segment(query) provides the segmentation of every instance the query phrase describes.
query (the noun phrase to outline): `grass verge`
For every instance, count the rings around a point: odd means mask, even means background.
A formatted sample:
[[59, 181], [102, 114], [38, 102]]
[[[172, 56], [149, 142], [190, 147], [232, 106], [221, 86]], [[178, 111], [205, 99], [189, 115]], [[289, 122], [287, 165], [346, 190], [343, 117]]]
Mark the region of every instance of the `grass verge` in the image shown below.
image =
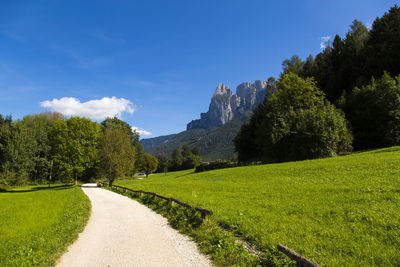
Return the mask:
[[122, 190], [116, 188], [104, 187], [110, 190], [137, 200], [167, 218], [172, 227], [189, 236], [197, 243], [199, 248], [202, 253], [209, 255], [215, 265], [220, 266], [295, 266], [291, 261], [280, 253], [273, 249], [266, 250], [261, 256], [255, 256], [251, 254], [245, 249], [243, 245], [237, 242], [237, 238], [231, 233], [222, 229], [218, 223], [211, 218], [203, 221], [199, 212], [194, 209], [191, 209], [172, 204], [171, 202], [149, 195], [140, 196], [140, 194]]
[[77, 239], [79, 233], [84, 229], [90, 214], [90, 202], [79, 186], [61, 186], [48, 187], [22, 187], [0, 192], [0, 266], [50, 266], [54, 265], [56, 261], [65, 251], [70, 244]]
[[400, 261], [400, 183], [400, 146], [337, 157], [315, 160], [224, 169], [198, 173], [187, 171], [153, 175], [143, 180], [119, 180], [115, 184], [134, 189], [154, 192], [167, 197], [173, 197], [197, 207], [205, 208], [214, 211], [213, 221], [231, 231], [236, 235], [251, 242], [259, 249], [267, 251], [276, 247], [280, 243], [294, 250], [305, 257], [324, 266], [397, 266]]

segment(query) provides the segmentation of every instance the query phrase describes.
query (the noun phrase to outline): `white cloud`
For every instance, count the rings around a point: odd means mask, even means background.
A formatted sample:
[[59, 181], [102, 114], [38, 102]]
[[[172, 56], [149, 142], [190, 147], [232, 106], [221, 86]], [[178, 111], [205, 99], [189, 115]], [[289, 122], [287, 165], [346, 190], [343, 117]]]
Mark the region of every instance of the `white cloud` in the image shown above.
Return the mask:
[[331, 36], [327, 36], [323, 37], [320, 37], [321, 40], [320, 45], [320, 49], [324, 50], [322, 49], [324, 49], [330, 44]]
[[152, 134], [152, 133], [143, 129], [141, 129], [137, 127], [133, 126], [132, 129], [132, 131], [135, 131], [141, 135], [147, 136]]
[[78, 99], [73, 97], [65, 97], [58, 99], [49, 100], [40, 102], [40, 106], [42, 107], [51, 109], [53, 111], [59, 112], [67, 116], [79, 116], [86, 117], [91, 119], [98, 120], [104, 119], [107, 117], [120, 117], [122, 113], [126, 113], [133, 114], [135, 110], [132, 102], [126, 99], [122, 98], [117, 98], [113, 96], [112, 98], [107, 97], [103, 97], [102, 99], [91, 100], [86, 102], [82, 102]]

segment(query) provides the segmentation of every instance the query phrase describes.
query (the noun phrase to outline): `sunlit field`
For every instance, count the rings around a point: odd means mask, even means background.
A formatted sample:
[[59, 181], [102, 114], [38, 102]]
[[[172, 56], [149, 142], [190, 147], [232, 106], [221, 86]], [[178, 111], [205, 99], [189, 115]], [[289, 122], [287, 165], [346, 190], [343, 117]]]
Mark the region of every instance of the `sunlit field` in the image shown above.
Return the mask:
[[115, 183], [119, 185], [154, 192], [162, 195], [171, 196], [194, 205], [214, 211], [213, 218], [226, 228], [234, 231], [236, 235], [248, 239], [260, 249], [275, 247], [279, 243], [286, 245], [311, 260], [327, 266], [396, 266], [400, 261], [400, 147], [393, 147], [343, 156], [317, 160], [234, 168], [197, 173], [192, 170], [163, 174], [156, 174], [142, 180], [122, 180]]
[[0, 266], [50, 266], [54, 265], [56, 261], [73, 241], [77, 239], [78, 233], [82, 231], [88, 219], [90, 212], [90, 202], [79, 186], [64, 186], [60, 185], [49, 189], [45, 187], [27, 187], [13, 188], [6, 192], [0, 192]]

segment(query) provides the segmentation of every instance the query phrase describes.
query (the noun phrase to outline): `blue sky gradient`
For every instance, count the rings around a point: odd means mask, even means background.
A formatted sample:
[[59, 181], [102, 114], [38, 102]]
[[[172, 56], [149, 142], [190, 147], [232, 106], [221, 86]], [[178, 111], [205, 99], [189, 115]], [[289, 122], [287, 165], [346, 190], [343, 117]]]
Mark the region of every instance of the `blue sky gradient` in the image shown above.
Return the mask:
[[219, 82], [229, 85], [234, 92], [238, 84], [279, 75], [282, 69], [281, 65], [283, 60], [297, 54], [303, 58], [321, 51], [321, 37], [333, 36], [337, 33], [343, 37], [354, 19], [358, 19], [368, 26], [398, 1], [381, 0], [347, 1], [262, 1], [209, 0], [197, 1], [186, 0], [176, 1], [25, 1], [1, 0], [0, 8], [0, 114], [13, 114], [14, 119], [30, 114], [46, 111], [40, 102], [72, 96], [82, 102], [110, 97], [123, 98], [131, 102], [134, 112], [121, 112], [121, 118], [132, 125], [151, 132], [150, 137], [180, 132], [184, 130], [188, 122], [199, 117], [200, 112], [207, 111], [211, 96]]

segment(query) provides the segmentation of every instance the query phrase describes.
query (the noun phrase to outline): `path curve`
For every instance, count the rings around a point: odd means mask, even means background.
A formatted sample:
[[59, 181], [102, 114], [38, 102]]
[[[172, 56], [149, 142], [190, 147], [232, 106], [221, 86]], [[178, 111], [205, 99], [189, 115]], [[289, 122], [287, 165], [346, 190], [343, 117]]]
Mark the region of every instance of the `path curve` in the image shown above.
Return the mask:
[[69, 247], [68, 252], [61, 257], [57, 265], [61, 267], [95, 266], [211, 266], [210, 262], [204, 255], [200, 254], [195, 243], [187, 237], [180, 234], [169, 226], [167, 220], [140, 203], [122, 195], [96, 187], [96, 184], [87, 184], [82, 186], [82, 189], [91, 201], [92, 209], [88, 224], [75, 243]]

